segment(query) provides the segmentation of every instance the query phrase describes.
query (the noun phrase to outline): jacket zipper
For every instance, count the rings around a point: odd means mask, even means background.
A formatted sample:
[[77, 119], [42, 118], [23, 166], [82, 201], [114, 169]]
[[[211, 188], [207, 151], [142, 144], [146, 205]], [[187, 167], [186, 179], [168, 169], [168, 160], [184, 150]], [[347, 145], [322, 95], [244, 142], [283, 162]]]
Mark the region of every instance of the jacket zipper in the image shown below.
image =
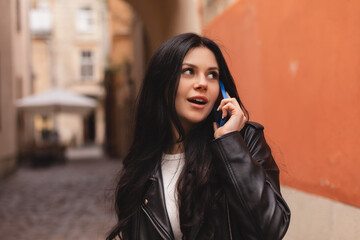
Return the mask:
[[147, 216], [150, 221], [156, 230], [162, 238], [163, 239], [165, 240], [169, 240], [169, 238], [167, 238], [161, 230], [160, 228], [155, 222], [146, 209], [142, 206], [141, 207], [142, 209]]

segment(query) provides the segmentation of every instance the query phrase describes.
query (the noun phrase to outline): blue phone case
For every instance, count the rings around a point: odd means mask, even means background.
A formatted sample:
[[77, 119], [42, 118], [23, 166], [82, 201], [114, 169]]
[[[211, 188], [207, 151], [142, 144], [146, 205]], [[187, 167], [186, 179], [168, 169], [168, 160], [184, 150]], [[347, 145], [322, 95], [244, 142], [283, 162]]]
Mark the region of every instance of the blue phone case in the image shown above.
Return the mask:
[[[224, 99], [228, 98], [226, 92], [224, 85], [222, 81], [219, 81], [220, 87], [220, 88], [222, 95], [223, 99]], [[222, 127], [226, 122], [228, 119], [229, 114], [228, 113], [227, 117], [223, 118], [222, 117], [219, 124], [218, 122], [218, 127]]]

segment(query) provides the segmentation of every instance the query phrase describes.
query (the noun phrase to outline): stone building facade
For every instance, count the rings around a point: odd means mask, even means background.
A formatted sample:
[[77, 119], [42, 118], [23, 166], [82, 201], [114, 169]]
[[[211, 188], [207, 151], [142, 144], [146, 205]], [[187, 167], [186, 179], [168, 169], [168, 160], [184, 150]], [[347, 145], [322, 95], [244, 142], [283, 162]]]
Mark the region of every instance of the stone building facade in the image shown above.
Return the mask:
[[[107, 2], [103, 0], [96, 1], [90, 0], [33, 0], [31, 12], [32, 48], [32, 54], [34, 77], [34, 93], [39, 93], [51, 88], [61, 88], [76, 92], [95, 99], [99, 102], [95, 111], [85, 118], [81, 116], [65, 114], [57, 114], [57, 130], [60, 137], [60, 141], [67, 145], [72, 144], [77, 146], [88, 143], [103, 144], [104, 136], [104, 116], [103, 105], [104, 89], [102, 85], [104, 73], [108, 60], [107, 56], [109, 43], [108, 26]], [[40, 132], [44, 125], [43, 116], [35, 116], [35, 140], [40, 140]]]
[[29, 32], [27, 23], [28, 9], [28, 1], [24, 0], [2, 0], [0, 3], [0, 88], [0, 180], [14, 169], [16, 165], [17, 145], [17, 127], [18, 123], [16, 115], [16, 109], [14, 105], [15, 100], [20, 98], [27, 94], [31, 91], [30, 82], [31, 84], [30, 57], [29, 46], [30, 48]]

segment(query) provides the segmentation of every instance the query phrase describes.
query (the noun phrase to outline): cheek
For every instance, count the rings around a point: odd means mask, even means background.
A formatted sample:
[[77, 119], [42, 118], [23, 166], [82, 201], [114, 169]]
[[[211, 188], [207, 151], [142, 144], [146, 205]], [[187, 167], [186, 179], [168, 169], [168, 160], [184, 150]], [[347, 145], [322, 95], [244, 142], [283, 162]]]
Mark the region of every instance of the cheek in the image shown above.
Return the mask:
[[187, 86], [186, 81], [184, 81], [181, 79], [180, 79], [177, 91], [176, 93], [176, 97], [180, 96], [178, 97], [180, 97], [184, 95], [185, 95], [186, 91], [188, 91], [189, 86]]
[[218, 84], [216, 85], [212, 88], [211, 87], [211, 92], [209, 92], [209, 97], [212, 105], [214, 105], [217, 101], [219, 97], [220, 91], [219, 85]]
[[176, 93], [175, 100], [175, 107], [177, 111], [184, 105], [184, 100], [186, 96], [186, 86], [183, 85], [185, 84], [181, 84], [181, 79]]

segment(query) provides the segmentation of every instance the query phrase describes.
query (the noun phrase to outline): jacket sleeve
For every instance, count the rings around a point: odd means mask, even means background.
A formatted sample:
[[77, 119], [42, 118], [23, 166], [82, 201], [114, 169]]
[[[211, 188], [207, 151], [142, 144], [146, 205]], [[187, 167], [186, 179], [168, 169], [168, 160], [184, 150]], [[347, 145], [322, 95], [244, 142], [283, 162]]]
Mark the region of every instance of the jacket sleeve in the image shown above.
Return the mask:
[[281, 196], [279, 182], [279, 170], [272, 156], [270, 148], [265, 140], [262, 127], [247, 126], [244, 132], [244, 137], [238, 132], [233, 132], [222, 136], [216, 139], [211, 142], [211, 147], [217, 159], [216, 163], [217, 171], [223, 186], [229, 207], [231, 219], [231, 229], [236, 228], [245, 239], [282, 239], [286, 232], [290, 221], [290, 211], [285, 201]]

